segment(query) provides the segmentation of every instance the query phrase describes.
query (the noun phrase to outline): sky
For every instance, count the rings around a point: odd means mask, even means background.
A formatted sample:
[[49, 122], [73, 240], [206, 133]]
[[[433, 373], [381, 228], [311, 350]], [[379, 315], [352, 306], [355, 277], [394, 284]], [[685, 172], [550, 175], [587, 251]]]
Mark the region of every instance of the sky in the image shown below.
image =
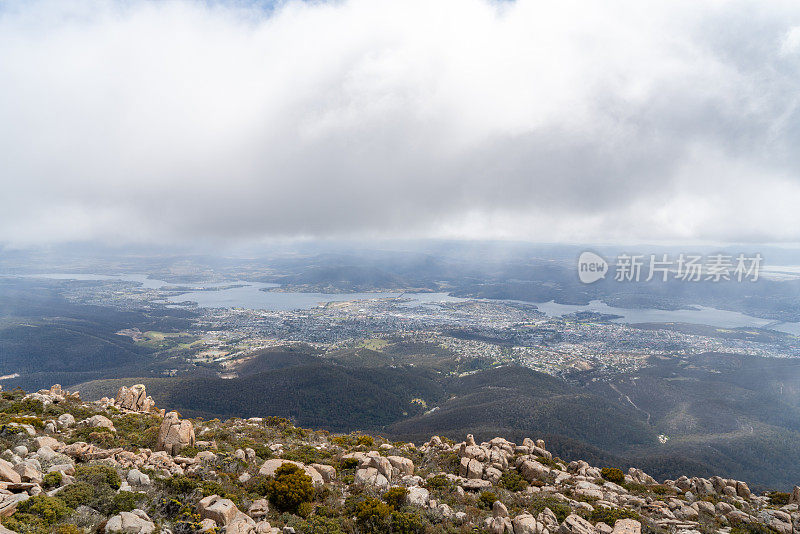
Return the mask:
[[547, 242], [716, 242], [799, 243], [800, 235], [800, 5], [797, 1], [669, 0], [556, 0], [355, 0], [276, 3], [162, 1], [0, 0], [0, 243], [20, 246], [79, 241], [162, 243], [208, 240], [226, 242], [281, 238], [413, 238], [508, 239]]

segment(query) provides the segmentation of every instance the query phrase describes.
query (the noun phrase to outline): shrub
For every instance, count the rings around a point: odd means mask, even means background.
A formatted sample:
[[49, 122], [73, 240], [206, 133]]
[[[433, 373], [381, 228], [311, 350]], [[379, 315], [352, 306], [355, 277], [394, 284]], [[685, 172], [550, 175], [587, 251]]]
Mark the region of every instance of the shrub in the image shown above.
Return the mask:
[[540, 463], [551, 468], [559, 468], [559, 467], [558, 463], [554, 460], [543, 456], [538, 456], [534, 459]]
[[483, 508], [491, 509], [494, 502], [498, 500], [496, 494], [492, 492], [488, 491], [483, 491], [480, 495], [478, 499], [478, 504]]
[[163, 480], [163, 485], [168, 489], [175, 493], [185, 496], [190, 495], [199, 486], [199, 482], [195, 479], [187, 476], [175, 476]]
[[399, 510], [405, 503], [409, 492], [405, 487], [398, 486], [390, 489], [384, 493], [382, 498], [388, 505], [392, 506], [395, 510]]
[[63, 476], [61, 472], [57, 471], [52, 471], [54, 472], [47, 473], [43, 478], [42, 486], [46, 489], [51, 489], [60, 486], [63, 480]]
[[375, 498], [369, 498], [358, 503], [357, 502], [355, 516], [360, 527], [367, 532], [385, 532], [389, 531], [390, 525], [390, 517], [393, 511], [391, 506]]
[[648, 487], [654, 493], [658, 495], [668, 495], [668, 494], [672, 495], [677, 494], [675, 490], [669, 486], [661, 484], [656, 485]]
[[312, 514], [314, 510], [314, 505], [310, 502], [303, 502], [298, 505], [297, 510], [297, 515], [303, 518], [308, 518]]
[[96, 486], [108, 485], [115, 490], [119, 489], [121, 485], [121, 478], [115, 469], [110, 466], [102, 464], [96, 464], [94, 465], [81, 465], [76, 468], [75, 477], [77, 481], [83, 481]]
[[444, 475], [440, 474], [432, 477], [427, 480], [424, 484], [425, 487], [430, 490], [444, 490], [449, 488], [453, 486], [453, 482]]
[[613, 527], [617, 520], [622, 519], [630, 519], [641, 520], [639, 514], [634, 511], [626, 509], [612, 509], [600, 507], [598, 506], [590, 515], [589, 520], [594, 523], [601, 522]]
[[625, 476], [621, 469], [609, 467], [606, 467], [601, 469], [601, 476], [606, 480], [618, 484], [622, 484], [625, 480]]
[[423, 518], [414, 513], [397, 512], [393, 512], [391, 516], [391, 532], [394, 534], [423, 534], [425, 531], [425, 524]]
[[770, 500], [770, 503], [777, 506], [783, 506], [788, 504], [791, 497], [790, 493], [774, 491], [767, 494]]
[[51, 525], [72, 513], [73, 511], [64, 501], [57, 497], [52, 497], [41, 494], [29, 498], [18, 505], [17, 512], [24, 514], [29, 514], [38, 517], [46, 524]]
[[360, 435], [357, 440], [357, 445], [362, 445], [370, 447], [374, 445], [374, 438], [368, 435]]
[[111, 513], [115, 514], [121, 512], [129, 512], [138, 507], [139, 503], [143, 501], [145, 498], [144, 494], [126, 491], [122, 491], [114, 495], [112, 505], [113, 508]]
[[300, 504], [304, 502], [309, 502], [313, 500], [314, 490], [311, 477], [306, 474], [303, 470], [294, 464], [285, 463], [276, 469], [274, 478], [268, 482], [267, 494], [271, 503], [280, 511], [296, 512]]
[[350, 457], [342, 459], [339, 465], [340, 470], [347, 470], [354, 469], [359, 465], [359, 460], [355, 458]]
[[517, 470], [508, 470], [501, 475], [499, 482], [499, 486], [513, 492], [523, 491], [527, 488], [528, 484], [527, 482]]
[[267, 496], [269, 489], [269, 484], [272, 479], [269, 478], [262, 475], [257, 475], [249, 479], [245, 484], [245, 488], [248, 492], [256, 494], [260, 496]]
[[76, 508], [81, 505], [88, 505], [92, 502], [95, 492], [93, 486], [85, 482], [79, 481], [65, 487], [65, 488], [58, 493], [58, 497], [64, 501], [70, 508]]

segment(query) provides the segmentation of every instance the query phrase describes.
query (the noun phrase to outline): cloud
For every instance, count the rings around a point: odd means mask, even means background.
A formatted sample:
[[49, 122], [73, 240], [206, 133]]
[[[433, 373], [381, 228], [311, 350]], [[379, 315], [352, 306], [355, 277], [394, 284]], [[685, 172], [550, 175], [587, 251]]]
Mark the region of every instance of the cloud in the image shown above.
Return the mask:
[[93, 239], [139, 242], [202, 239], [242, 239], [281, 236], [432, 236], [584, 241], [800, 241], [800, 114], [799, 7], [795, 2], [717, 1], [580, 0], [492, 2], [484, 0], [346, 0], [335, 2], [285, 2], [268, 7], [239, 2], [116, 2], [5, 0], [0, 11], [0, 241], [23, 243]]

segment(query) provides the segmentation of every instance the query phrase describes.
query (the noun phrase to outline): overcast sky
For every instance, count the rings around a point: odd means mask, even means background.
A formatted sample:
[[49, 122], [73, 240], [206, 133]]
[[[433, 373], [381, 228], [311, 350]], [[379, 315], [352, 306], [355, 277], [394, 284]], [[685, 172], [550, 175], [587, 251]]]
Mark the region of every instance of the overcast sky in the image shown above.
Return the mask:
[[617, 0], [491, 1], [479, 0], [353, 0], [252, 6], [245, 2], [142, 2], [0, 0], [0, 242], [19, 244], [81, 240], [153, 242], [307, 236], [445, 237], [597, 242], [800, 242], [800, 1]]

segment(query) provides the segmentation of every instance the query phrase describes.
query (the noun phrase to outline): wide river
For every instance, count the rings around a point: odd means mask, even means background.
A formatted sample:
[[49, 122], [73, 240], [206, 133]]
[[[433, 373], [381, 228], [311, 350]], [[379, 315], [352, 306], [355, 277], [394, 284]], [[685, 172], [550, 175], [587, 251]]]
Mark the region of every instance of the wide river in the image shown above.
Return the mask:
[[[170, 303], [195, 302], [199, 307], [216, 308], [239, 308], [284, 311], [313, 308], [331, 302], [395, 298], [401, 297], [404, 306], [431, 305], [450, 302], [465, 302], [472, 299], [453, 297], [445, 293], [401, 293], [397, 292], [327, 293], [283, 292], [262, 291], [263, 288], [278, 287], [278, 284], [239, 281], [216, 283], [176, 283], [148, 278], [145, 274], [108, 275], [88, 274], [58, 274], [33, 274], [31, 277], [72, 280], [115, 280], [141, 283], [144, 288], [159, 289], [166, 287], [181, 287], [190, 289], [167, 299]], [[610, 306], [600, 301], [593, 301], [586, 305], [570, 305], [550, 302], [532, 303], [549, 316], [558, 316], [581, 311], [589, 311], [622, 316], [615, 321], [626, 323], [657, 323], [678, 322], [709, 325], [721, 328], [741, 328], [766, 327], [800, 336], [800, 323], [782, 323], [750, 316], [741, 313], [700, 306], [681, 310], [629, 309]]]

